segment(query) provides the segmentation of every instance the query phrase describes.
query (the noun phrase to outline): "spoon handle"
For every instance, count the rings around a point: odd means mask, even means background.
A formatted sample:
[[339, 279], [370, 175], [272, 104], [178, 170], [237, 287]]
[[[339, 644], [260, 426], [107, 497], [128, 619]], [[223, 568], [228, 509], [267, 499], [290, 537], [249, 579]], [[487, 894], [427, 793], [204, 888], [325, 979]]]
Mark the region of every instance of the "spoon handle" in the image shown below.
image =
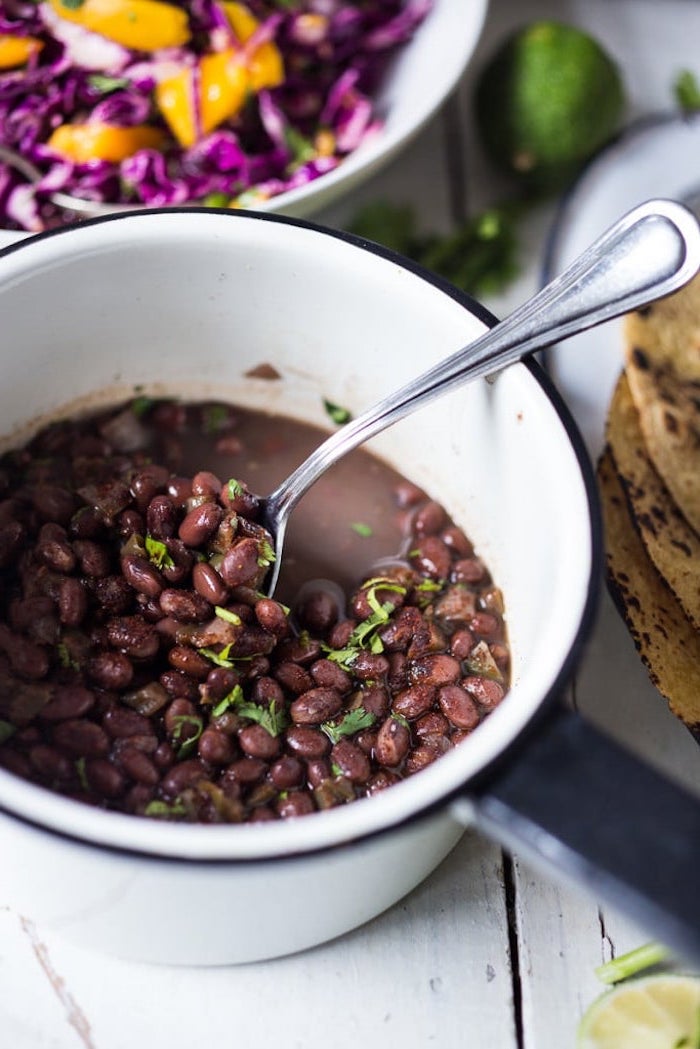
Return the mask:
[[632, 210], [600, 237], [571, 266], [501, 322], [474, 341], [385, 398], [331, 435], [266, 499], [268, 514], [276, 514], [278, 539], [282, 521], [317, 478], [339, 458], [390, 425], [468, 379], [480, 378], [551, 344], [627, 312], [674, 291], [691, 279], [700, 267], [700, 228], [694, 215], [681, 204], [664, 200], [651, 200]]

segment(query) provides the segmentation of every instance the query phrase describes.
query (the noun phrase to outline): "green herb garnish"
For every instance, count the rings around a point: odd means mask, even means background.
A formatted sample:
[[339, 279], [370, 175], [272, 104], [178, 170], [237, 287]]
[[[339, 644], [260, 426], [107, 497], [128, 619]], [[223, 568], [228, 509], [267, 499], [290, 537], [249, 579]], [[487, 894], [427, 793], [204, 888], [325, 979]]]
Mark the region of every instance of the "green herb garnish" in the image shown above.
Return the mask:
[[227, 483], [227, 489], [228, 497], [231, 501], [244, 492], [244, 488], [238, 480], [231, 478]]
[[145, 541], [145, 548], [149, 561], [158, 569], [175, 567], [175, 563], [168, 551], [166, 543], [146, 534]]
[[267, 540], [262, 540], [260, 547], [260, 552], [256, 563], [261, 567], [268, 567], [276, 561], [276, 555], [274, 549]]
[[86, 761], [85, 757], [79, 757], [74, 763], [78, 778], [82, 788], [85, 792], [90, 792], [90, 785], [87, 778], [85, 765]]
[[214, 611], [216, 616], [234, 625], [239, 626], [242, 622], [241, 618], [235, 613], [221, 606], [215, 606]]
[[396, 606], [390, 600], [380, 604], [377, 595], [377, 590], [387, 590], [405, 594], [406, 588], [392, 580], [381, 577], [375, 577], [362, 585], [367, 591], [368, 602], [373, 611], [368, 617], [356, 626], [349, 637], [347, 646], [342, 649], [334, 649], [324, 645], [323, 649], [329, 659], [349, 670], [361, 649], [369, 649], [372, 654], [381, 654], [385, 648], [377, 632], [389, 619]]
[[410, 729], [409, 723], [405, 716], [397, 712], [392, 711], [390, 715], [391, 718], [408, 729]]
[[229, 420], [229, 413], [226, 405], [216, 404], [205, 406], [202, 413], [203, 430], [210, 435], [223, 429]]
[[181, 759], [189, 757], [194, 750], [203, 730], [203, 722], [200, 716], [184, 714], [172, 718], [175, 726], [172, 736], [173, 742], [179, 742], [181, 738], [186, 725], [192, 725], [196, 729], [194, 734], [181, 741], [177, 751], [177, 757]]
[[328, 400], [324, 399], [323, 403], [326, 411], [332, 421], [338, 425], [343, 425], [351, 420], [352, 416], [349, 410], [338, 405]]
[[337, 778], [344, 775], [343, 771], [337, 763], [333, 762], [331, 765], [331, 771], [333, 776]]
[[[87, 79], [90, 86], [103, 94], [107, 94], [130, 86], [130, 81], [125, 78], [113, 77], [101, 74], [90, 74]], [[63, 0], [63, 6], [70, 7], [70, 4]], [[79, 4], [74, 6], [80, 6]]]
[[84, 5], [85, 0], [61, 0], [61, 5], [70, 10], [77, 10]]
[[8, 740], [16, 731], [16, 727], [10, 722], [6, 720], [0, 719], [0, 744], [2, 744]]
[[674, 83], [673, 88], [674, 95], [677, 102], [681, 109], [686, 113], [690, 113], [700, 110], [700, 86], [694, 74], [687, 69], [679, 73]]
[[242, 703], [237, 706], [237, 713], [242, 717], [248, 718], [259, 724], [273, 737], [278, 736], [284, 729], [288, 722], [287, 715], [284, 708], [277, 709], [277, 703], [273, 700], [268, 707], [254, 703]]
[[212, 192], [203, 197], [202, 204], [207, 207], [222, 208], [228, 207], [231, 198], [229, 195], [223, 192]]
[[169, 803], [159, 800], [153, 800], [144, 808], [144, 815], [149, 816], [163, 818], [168, 818], [172, 816], [178, 816], [185, 815], [187, 811], [186, 807], [180, 800], [176, 799], [173, 803]]
[[364, 729], [371, 727], [376, 722], [376, 716], [360, 706], [347, 712], [340, 721], [336, 722], [329, 721], [324, 723], [320, 726], [325, 735], [335, 744], [344, 736], [350, 736]]
[[315, 158], [316, 154], [316, 150], [312, 142], [289, 124], [284, 130], [284, 141], [292, 156], [294, 166], [303, 164]]
[[447, 235], [430, 234], [426, 236], [419, 233], [415, 214], [409, 206], [377, 201], [362, 209], [350, 224], [350, 230], [357, 235], [380, 243], [413, 259], [423, 266], [439, 274], [464, 291], [479, 295], [500, 291], [518, 273], [516, 225], [525, 206], [521, 201], [505, 202], [463, 222]]
[[76, 660], [72, 657], [68, 647], [65, 642], [58, 642], [56, 646], [56, 651], [59, 663], [63, 668], [70, 669], [79, 669], [79, 665]]
[[200, 654], [218, 666], [229, 669], [234, 667], [234, 662], [229, 656], [232, 644], [228, 644], [221, 649], [218, 653], [210, 648], [202, 648], [198, 649]]
[[153, 406], [153, 399], [143, 395], [133, 399], [131, 403], [131, 409], [134, 415], [140, 418], [147, 414]]
[[369, 537], [373, 535], [373, 530], [371, 526], [362, 522], [353, 522], [350, 527], [361, 537]]
[[241, 686], [238, 684], [213, 707], [211, 713], [213, 717], [219, 717], [232, 707], [238, 706], [244, 699], [244, 694]]

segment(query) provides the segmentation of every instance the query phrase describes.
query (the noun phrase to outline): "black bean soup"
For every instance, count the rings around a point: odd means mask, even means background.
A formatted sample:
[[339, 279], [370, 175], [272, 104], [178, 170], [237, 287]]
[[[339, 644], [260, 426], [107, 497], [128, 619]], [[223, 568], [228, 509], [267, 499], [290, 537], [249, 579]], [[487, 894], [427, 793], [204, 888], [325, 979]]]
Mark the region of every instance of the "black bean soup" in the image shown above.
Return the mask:
[[258, 522], [258, 492], [269, 492], [324, 436], [314, 427], [217, 403], [189, 404], [140, 398], [104, 413], [48, 426], [23, 449], [6, 453], [0, 465], [0, 765], [21, 777], [86, 803], [146, 817], [207, 823], [257, 821], [299, 816], [373, 794], [422, 769], [470, 734], [502, 699], [508, 684], [509, 661], [501, 595], [469, 541], [439, 504], [362, 449], [345, 458], [311, 490], [294, 513], [281, 581], [274, 601], [261, 592], [274, 554], [271, 538]]

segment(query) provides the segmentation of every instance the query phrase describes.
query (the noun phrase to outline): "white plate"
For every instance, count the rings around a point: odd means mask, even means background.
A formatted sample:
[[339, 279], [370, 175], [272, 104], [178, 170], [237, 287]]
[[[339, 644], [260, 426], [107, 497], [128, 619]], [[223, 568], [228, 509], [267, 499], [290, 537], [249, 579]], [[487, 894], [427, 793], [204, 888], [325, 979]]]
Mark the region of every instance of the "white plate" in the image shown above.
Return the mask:
[[[700, 189], [700, 117], [684, 117], [675, 115], [649, 119], [633, 126], [589, 165], [562, 203], [554, 222], [544, 264], [543, 283], [559, 273], [601, 233], [626, 211], [644, 201], [657, 196], [686, 201]], [[552, 376], [570, 406], [592, 456], [596, 457], [602, 448], [608, 403], [622, 365], [621, 321], [617, 320], [573, 338], [548, 352], [547, 362]]]

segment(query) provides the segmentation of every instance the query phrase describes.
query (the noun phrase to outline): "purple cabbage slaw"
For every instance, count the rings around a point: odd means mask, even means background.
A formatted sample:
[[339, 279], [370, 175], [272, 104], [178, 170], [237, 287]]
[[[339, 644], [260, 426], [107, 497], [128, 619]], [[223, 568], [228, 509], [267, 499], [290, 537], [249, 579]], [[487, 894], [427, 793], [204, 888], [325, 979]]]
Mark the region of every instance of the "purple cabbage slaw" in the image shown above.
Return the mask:
[[[216, 0], [192, 0], [191, 4], [168, 0], [187, 11], [193, 38], [187, 48], [148, 53], [133, 51], [59, 17], [48, 4], [24, 0], [0, 0], [0, 34], [39, 36], [45, 45], [22, 69], [0, 70], [0, 144], [18, 152], [42, 173], [39, 181], [31, 185], [14, 169], [0, 162], [0, 226], [37, 232], [77, 218], [52, 202], [52, 194], [69, 194], [100, 205], [163, 206], [188, 203], [249, 207], [323, 176], [381, 128], [382, 120], [373, 100], [390, 58], [412, 35], [432, 7], [433, 0], [250, 0], [246, 4], [260, 23], [255, 38], [274, 40], [282, 55], [285, 72], [281, 85], [252, 94], [239, 115], [185, 150], [171, 137], [165, 150], [142, 149], [118, 164], [100, 160], [77, 164], [59, 156], [45, 145], [53, 130], [62, 123], [96, 122], [126, 127], [146, 123], [168, 130], [153, 101], [154, 86], [202, 53], [223, 48], [222, 34], [228, 32], [226, 16]], [[323, 151], [317, 148], [317, 135], [327, 132]]]

